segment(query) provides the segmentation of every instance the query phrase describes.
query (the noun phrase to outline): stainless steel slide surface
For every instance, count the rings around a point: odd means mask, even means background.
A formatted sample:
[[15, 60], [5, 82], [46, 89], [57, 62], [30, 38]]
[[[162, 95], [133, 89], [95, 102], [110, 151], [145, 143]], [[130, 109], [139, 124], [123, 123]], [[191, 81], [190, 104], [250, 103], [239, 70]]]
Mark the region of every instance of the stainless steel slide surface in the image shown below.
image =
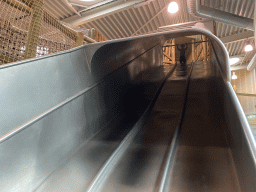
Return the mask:
[[[206, 30], [193, 28], [193, 29], [165, 32], [89, 45], [44, 57], [7, 65], [0, 66], [0, 80], [1, 84], [0, 97], [1, 108], [0, 114], [0, 191], [96, 191], [256, 191], [256, 146], [247, 121], [230, 83], [230, 74], [227, 51], [219, 39]], [[211, 53], [209, 62], [198, 62], [188, 67], [188, 75], [184, 77], [176, 76], [176, 66], [162, 66], [162, 46], [166, 39], [197, 34], [207, 35], [211, 43]]]
[[[118, 146], [122, 143], [121, 139], [128, 140], [126, 136], [120, 137], [121, 132], [127, 132], [119, 128], [120, 132], [112, 133], [111, 138], [107, 139], [101, 136], [101, 139], [97, 140], [93, 138], [83, 148], [51, 174], [36, 191], [100, 191], [104, 192], [121, 191], [136, 191], [140, 192], [147, 191], [180, 191], [184, 192], [197, 191], [204, 191], [209, 192], [222, 191], [229, 192], [242, 191], [239, 183], [239, 179], [231, 152], [231, 148], [225, 136], [226, 122], [223, 105], [221, 105], [222, 99], [213, 66], [210, 63], [200, 62], [195, 63], [188, 85], [188, 76], [184, 77], [180, 77], [173, 73], [166, 81], [144, 122], [139, 126], [137, 131], [132, 137], [130, 142], [125, 141], [123, 150], [117, 150]], [[163, 180], [165, 170], [168, 159], [168, 154], [175, 141], [177, 150], [171, 154], [174, 161], [170, 166], [168, 176]], [[106, 134], [105, 131], [98, 134], [100, 135]], [[179, 129], [178, 136], [174, 134]], [[118, 153], [114, 157], [112, 153]], [[162, 188], [161, 185], [168, 185]], [[133, 132], [132, 128], [128, 131]]]
[[169, 185], [169, 191], [208, 191], [212, 192], [217, 191], [234, 191], [241, 191], [235, 166], [233, 160], [230, 147], [226, 139], [225, 132], [226, 126], [224, 110], [222, 103], [222, 95], [221, 95], [213, 68], [207, 63], [202, 63], [195, 65], [189, 86], [186, 106], [179, 136], [179, 144], [177, 148], [177, 152], [174, 163]]

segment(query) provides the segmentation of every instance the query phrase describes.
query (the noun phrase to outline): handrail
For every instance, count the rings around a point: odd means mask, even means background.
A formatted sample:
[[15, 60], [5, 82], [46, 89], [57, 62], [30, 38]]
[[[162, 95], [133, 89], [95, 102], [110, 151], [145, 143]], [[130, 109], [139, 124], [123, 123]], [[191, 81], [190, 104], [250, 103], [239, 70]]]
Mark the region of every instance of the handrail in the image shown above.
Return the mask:
[[216, 51], [212, 43], [212, 41], [210, 41], [211, 46], [213, 50], [215, 56], [218, 63], [219, 69], [220, 67], [220, 72], [223, 79], [225, 79], [224, 76], [222, 66], [219, 58], [217, 53], [216, 52]]
[[[256, 142], [255, 142], [253, 134], [249, 124], [248, 123], [247, 119], [244, 113], [240, 103], [236, 95], [252, 96], [255, 97], [256, 95], [254, 94], [249, 94], [235, 93], [235, 92], [230, 82], [228, 80], [226, 83], [225, 81], [228, 90], [232, 99], [232, 101], [234, 105], [237, 110], [239, 119], [242, 125], [243, 130], [247, 138], [247, 141], [250, 146], [252, 153], [253, 151], [255, 162], [255, 166], [256, 164]], [[214, 51], [215, 56], [219, 65], [220, 66], [221, 66], [220, 63], [218, 56], [213, 46], [212, 47]], [[212, 46], [212, 41], [211, 44]], [[223, 73], [222, 76], [223, 78]], [[254, 151], [253, 149], [254, 147]], [[224, 81], [224, 78], [223, 79]], [[251, 146], [252, 145], [254, 146]]]
[[251, 128], [245, 115], [242, 108], [240, 103], [232, 86], [230, 82], [226, 82], [226, 85], [230, 94], [232, 101], [232, 102], [237, 110], [238, 114], [239, 121], [241, 122], [241, 125], [243, 129], [243, 131], [246, 137], [246, 142], [248, 143], [250, 150], [252, 153], [254, 161], [255, 166], [256, 168], [256, 142], [253, 135]]

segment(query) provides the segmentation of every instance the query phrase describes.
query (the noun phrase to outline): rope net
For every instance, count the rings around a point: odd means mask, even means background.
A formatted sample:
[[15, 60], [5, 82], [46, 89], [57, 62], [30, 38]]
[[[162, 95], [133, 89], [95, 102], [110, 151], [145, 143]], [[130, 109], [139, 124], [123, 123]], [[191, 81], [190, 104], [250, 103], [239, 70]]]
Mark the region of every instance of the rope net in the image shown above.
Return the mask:
[[[70, 49], [80, 45], [76, 44], [77, 39], [77, 31], [74, 30], [60, 22], [44, 10], [44, 5], [43, 0], [0, 0], [0, 65], [3, 64], [41, 56]], [[82, 44], [86, 44], [86, 43], [82, 38]]]

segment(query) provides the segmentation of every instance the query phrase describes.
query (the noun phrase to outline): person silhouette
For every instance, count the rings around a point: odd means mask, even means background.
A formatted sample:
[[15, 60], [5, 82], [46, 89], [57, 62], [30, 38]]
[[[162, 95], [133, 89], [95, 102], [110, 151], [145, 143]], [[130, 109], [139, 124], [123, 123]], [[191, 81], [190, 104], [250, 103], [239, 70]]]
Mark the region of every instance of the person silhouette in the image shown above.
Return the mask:
[[186, 64], [186, 58], [185, 53], [186, 55], [186, 51], [188, 48], [188, 46], [186, 42], [185, 44], [177, 45], [177, 48], [180, 52], [180, 63], [182, 64]]

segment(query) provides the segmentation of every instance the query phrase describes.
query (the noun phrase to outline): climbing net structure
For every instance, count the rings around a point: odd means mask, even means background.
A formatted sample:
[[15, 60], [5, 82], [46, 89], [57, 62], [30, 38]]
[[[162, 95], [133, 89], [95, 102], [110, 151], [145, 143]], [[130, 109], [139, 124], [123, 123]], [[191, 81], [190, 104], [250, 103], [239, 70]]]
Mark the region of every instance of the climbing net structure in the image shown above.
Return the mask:
[[0, 0], [0, 65], [3, 64], [22, 60], [41, 56], [61, 51], [67, 50], [86, 43], [83, 38], [79, 38], [78, 32], [57, 20], [44, 10], [44, 5], [43, 0]]

